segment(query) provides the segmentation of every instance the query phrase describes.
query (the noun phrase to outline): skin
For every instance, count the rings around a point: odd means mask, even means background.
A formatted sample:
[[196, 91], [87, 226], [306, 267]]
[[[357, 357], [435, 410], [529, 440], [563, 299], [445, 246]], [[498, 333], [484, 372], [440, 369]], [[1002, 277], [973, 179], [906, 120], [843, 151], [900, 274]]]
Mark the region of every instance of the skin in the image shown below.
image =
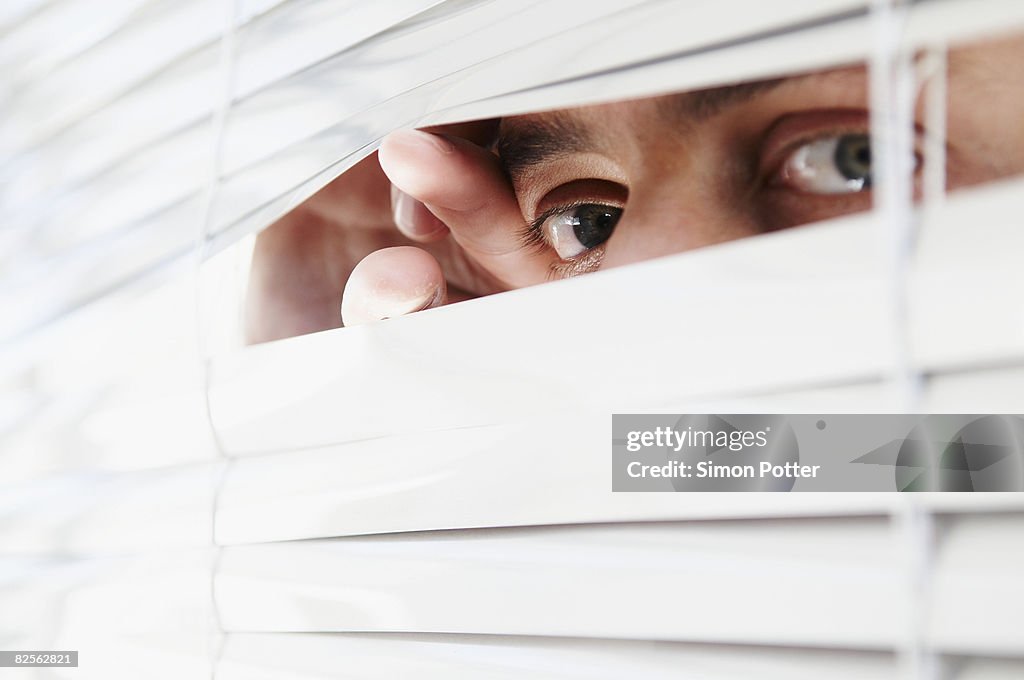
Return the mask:
[[[832, 153], [820, 154], [810, 168], [797, 161], [813, 144], [868, 133], [867, 74], [861, 67], [791, 77], [768, 83], [506, 118], [430, 131], [399, 130], [384, 139], [380, 149], [260, 235], [255, 248], [247, 307], [248, 341], [258, 342], [383, 319], [461, 300], [791, 227], [870, 208], [870, 188], [836, 190]], [[1024, 172], [1024, 84], [1013, 75], [1024, 62], [1024, 39], [1013, 38], [950, 52], [947, 111], [946, 178], [949, 191]], [[578, 253], [572, 229], [552, 227], [558, 214], [532, 229], [526, 224], [580, 202], [622, 211], [607, 241]], [[914, 117], [917, 128], [914, 163], [918, 185], [925, 158], [926, 123], [922, 97]]]

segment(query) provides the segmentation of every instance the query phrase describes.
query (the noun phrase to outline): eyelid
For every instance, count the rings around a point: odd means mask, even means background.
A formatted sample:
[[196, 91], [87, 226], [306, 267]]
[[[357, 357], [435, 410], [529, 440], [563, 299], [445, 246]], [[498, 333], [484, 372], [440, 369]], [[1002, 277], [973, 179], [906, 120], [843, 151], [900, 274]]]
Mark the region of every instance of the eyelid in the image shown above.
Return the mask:
[[[578, 199], [569, 203], [552, 206], [520, 228], [519, 237], [523, 247], [538, 253], [546, 253], [555, 252], [555, 245], [549, 242], [543, 227], [546, 222], [552, 218], [569, 212], [586, 205], [606, 205], [625, 210], [625, 206], [601, 200]], [[604, 242], [569, 259], [557, 258], [551, 263], [548, 278], [550, 280], [564, 279], [595, 271], [601, 267], [607, 242]]]
[[525, 223], [520, 230], [520, 238], [523, 243], [524, 247], [535, 247], [546, 248], [550, 247], [544, 236], [542, 227], [550, 218], [563, 214], [585, 205], [605, 205], [625, 210], [625, 205], [601, 199], [578, 199], [567, 203], [551, 206], [533, 219]]
[[622, 167], [614, 160], [603, 154], [588, 152], [559, 157], [530, 168], [529, 172], [516, 179], [512, 184], [524, 216], [530, 218], [553, 205], [567, 203], [578, 198], [624, 201], [628, 192], [628, 179]]
[[594, 272], [599, 269], [604, 257], [606, 243], [602, 244], [569, 261], [557, 261], [550, 266], [549, 280], [569, 278], [582, 274]]
[[575, 207], [581, 204], [586, 203], [609, 205], [621, 208], [625, 206], [629, 192], [627, 185], [622, 182], [607, 179], [597, 176], [580, 175], [573, 179], [564, 181], [545, 192], [536, 202], [531, 211], [524, 213], [528, 215], [532, 213], [545, 212], [552, 208], [571, 206]]
[[758, 175], [765, 186], [770, 186], [771, 180], [789, 155], [804, 144], [833, 135], [852, 134], [870, 134], [869, 114], [866, 110], [852, 109], [803, 112], [786, 115], [778, 119], [768, 130], [762, 140], [759, 161]]
[[596, 178], [582, 178], [566, 182], [545, 193], [530, 212], [524, 212], [528, 215], [537, 210], [542, 211], [527, 222], [520, 230], [520, 235], [525, 247], [533, 247], [540, 248], [549, 246], [544, 239], [541, 227], [546, 220], [554, 216], [581, 206], [593, 204], [610, 206], [625, 210], [628, 197], [628, 188], [619, 182]]
[[[828, 137], [849, 134], [870, 134], [870, 118], [868, 110], [858, 109], [842, 109], [805, 112], [791, 114], [778, 119], [769, 129], [762, 140], [758, 174], [764, 187], [773, 187], [772, 181], [787, 158], [801, 146]], [[921, 124], [914, 122], [915, 147], [920, 148], [927, 133]]]
[[570, 211], [589, 202], [581, 199], [570, 203], [553, 206], [549, 208], [524, 224], [520, 229], [519, 235], [524, 247], [531, 248], [545, 249], [549, 247], [542, 230], [543, 224], [552, 217]]

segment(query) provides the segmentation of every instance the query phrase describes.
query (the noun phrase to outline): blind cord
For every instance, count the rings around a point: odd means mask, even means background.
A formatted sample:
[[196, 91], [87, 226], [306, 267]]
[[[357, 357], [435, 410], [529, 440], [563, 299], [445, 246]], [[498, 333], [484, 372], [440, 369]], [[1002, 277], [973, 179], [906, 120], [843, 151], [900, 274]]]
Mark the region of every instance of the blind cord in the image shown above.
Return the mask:
[[[912, 56], [903, 44], [911, 5], [908, 0], [873, 0], [871, 11], [875, 44], [869, 64], [870, 110], [873, 189], [883, 274], [886, 278], [891, 355], [889, 380], [894, 390], [896, 408], [906, 413], [919, 412], [923, 388], [923, 377], [913, 364], [911, 355], [909, 283], [917, 235], [913, 203], [914, 151], [915, 70]], [[899, 673], [906, 680], [937, 680], [936, 659], [926, 640], [928, 581], [931, 569], [932, 523], [930, 514], [910, 497], [898, 498], [892, 517], [894, 538], [904, 556], [905, 627], [904, 638], [896, 649]]]
[[209, 254], [209, 234], [222, 175], [225, 128], [233, 97], [236, 63], [236, 30], [241, 15], [240, 0], [224, 0], [224, 21], [218, 59], [219, 97], [213, 102], [210, 135], [210, 161], [203, 195], [195, 253], [194, 273], [195, 289], [196, 344], [201, 364], [205, 414], [214, 446], [221, 461], [211, 480], [210, 538], [212, 547], [209, 590], [211, 606], [209, 649], [209, 664], [211, 680], [216, 677], [219, 663], [224, 650], [225, 635], [217, 599], [216, 582], [223, 551], [216, 534], [218, 508], [223, 487], [232, 462], [227, 455], [213, 421], [210, 398], [211, 374], [211, 361], [207, 344], [208, 334], [203, 305], [204, 299], [202, 267]]
[[923, 386], [922, 376], [913, 364], [910, 351], [909, 286], [917, 230], [914, 219], [913, 201], [914, 115], [915, 76], [912, 58], [903, 44], [909, 17], [910, 3], [903, 0], [873, 0], [871, 11], [875, 44], [869, 65], [870, 111], [872, 146], [873, 190], [878, 229], [878, 242], [883, 264], [882, 271], [887, 283], [888, 330], [890, 337], [889, 382], [894, 392], [896, 410], [906, 413], [919, 412]]
[[897, 660], [902, 676], [908, 680], [939, 680], [939, 659], [927, 640], [927, 625], [931, 609], [930, 596], [936, 545], [936, 530], [934, 516], [917, 501], [912, 494], [902, 494], [892, 517], [895, 543], [902, 548], [905, 600], [907, 622], [905, 638], [897, 650]]

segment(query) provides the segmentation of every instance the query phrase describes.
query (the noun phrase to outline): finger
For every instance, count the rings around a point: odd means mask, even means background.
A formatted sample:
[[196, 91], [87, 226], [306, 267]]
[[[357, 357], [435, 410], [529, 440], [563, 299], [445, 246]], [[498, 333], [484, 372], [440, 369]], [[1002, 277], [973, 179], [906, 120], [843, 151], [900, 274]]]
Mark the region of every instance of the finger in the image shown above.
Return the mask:
[[521, 234], [524, 221], [512, 187], [497, 157], [485, 149], [464, 139], [410, 130], [393, 133], [384, 139], [379, 154], [381, 166], [395, 186], [421, 202], [446, 225], [461, 247], [494, 276], [512, 287], [531, 285], [547, 279], [554, 256], [524, 247]]
[[342, 324], [349, 326], [400, 316], [445, 304], [446, 300], [446, 282], [440, 266], [433, 256], [421, 249], [411, 246], [397, 246], [383, 249], [373, 252], [358, 263], [352, 272], [344, 289], [341, 306]]
[[408, 238], [418, 242], [427, 243], [439, 240], [448, 235], [449, 231], [446, 225], [439, 219], [421, 202], [392, 185], [391, 190], [391, 200], [393, 219], [399, 231]]

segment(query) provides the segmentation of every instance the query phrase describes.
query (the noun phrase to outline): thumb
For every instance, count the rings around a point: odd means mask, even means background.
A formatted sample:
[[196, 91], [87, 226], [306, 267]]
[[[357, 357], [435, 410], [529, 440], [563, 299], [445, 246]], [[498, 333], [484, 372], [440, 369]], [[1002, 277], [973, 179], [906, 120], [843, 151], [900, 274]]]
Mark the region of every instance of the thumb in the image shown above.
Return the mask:
[[397, 246], [375, 251], [359, 262], [353, 270], [344, 288], [341, 306], [342, 324], [349, 326], [400, 316], [445, 304], [447, 300], [446, 281], [440, 265], [434, 257], [422, 249], [411, 246]]

